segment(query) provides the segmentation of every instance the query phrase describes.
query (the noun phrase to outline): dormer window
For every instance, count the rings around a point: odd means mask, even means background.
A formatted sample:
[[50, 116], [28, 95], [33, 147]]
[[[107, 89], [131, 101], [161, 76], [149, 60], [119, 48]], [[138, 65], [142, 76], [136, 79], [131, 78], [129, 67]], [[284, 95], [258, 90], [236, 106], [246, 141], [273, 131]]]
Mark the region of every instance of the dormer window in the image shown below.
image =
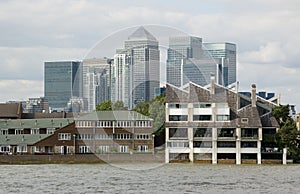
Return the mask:
[[248, 123], [248, 118], [241, 118], [241, 123]]

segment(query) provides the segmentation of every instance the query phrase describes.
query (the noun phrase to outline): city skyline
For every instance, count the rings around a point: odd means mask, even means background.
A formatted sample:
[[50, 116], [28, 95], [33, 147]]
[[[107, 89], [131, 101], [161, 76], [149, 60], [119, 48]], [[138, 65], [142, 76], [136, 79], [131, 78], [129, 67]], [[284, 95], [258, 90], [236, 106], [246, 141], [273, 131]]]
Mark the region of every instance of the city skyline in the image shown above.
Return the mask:
[[[237, 79], [240, 83], [240, 91], [246, 91], [253, 82], [259, 86], [258, 91], [263, 90], [280, 94], [282, 103], [296, 104], [296, 110], [300, 104], [300, 90], [297, 84], [299, 80], [299, 69], [297, 51], [297, 46], [300, 41], [297, 35], [300, 30], [296, 25], [299, 21], [299, 13], [297, 13], [298, 2], [290, 1], [259, 1], [237, 2], [228, 0], [205, 2], [191, 1], [192, 6], [185, 6], [179, 1], [166, 2], [151, 1], [141, 3], [137, 1], [123, 1], [118, 3], [95, 1], [57, 1], [49, 2], [45, 1], [37, 2], [33, 5], [33, 1], [2, 1], [0, 8], [2, 15], [0, 24], [2, 28], [0, 43], [0, 58], [2, 59], [0, 77], [0, 102], [5, 102], [11, 100], [26, 100], [31, 97], [43, 96], [43, 62], [48, 61], [73, 60], [81, 60], [91, 47], [97, 42], [117, 30], [130, 26], [136, 26], [155, 23], [161, 25], [173, 26], [195, 36], [203, 38], [207, 42], [231, 42], [237, 45]], [[96, 26], [94, 20], [98, 21]], [[54, 7], [50, 10], [46, 8]], [[164, 7], [169, 7], [166, 11]]]

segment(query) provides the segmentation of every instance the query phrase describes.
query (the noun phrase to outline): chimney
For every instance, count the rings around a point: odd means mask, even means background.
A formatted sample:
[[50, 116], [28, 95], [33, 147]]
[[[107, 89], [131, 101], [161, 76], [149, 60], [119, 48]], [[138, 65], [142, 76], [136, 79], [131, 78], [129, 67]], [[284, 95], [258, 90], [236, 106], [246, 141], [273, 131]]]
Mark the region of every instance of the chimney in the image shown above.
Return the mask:
[[211, 78], [210, 83], [211, 87], [210, 88], [210, 92], [211, 94], [215, 94], [215, 75], [213, 74], [211, 74]]
[[252, 107], [256, 107], [256, 85], [254, 84], [252, 84], [252, 90], [251, 97], [251, 101]]

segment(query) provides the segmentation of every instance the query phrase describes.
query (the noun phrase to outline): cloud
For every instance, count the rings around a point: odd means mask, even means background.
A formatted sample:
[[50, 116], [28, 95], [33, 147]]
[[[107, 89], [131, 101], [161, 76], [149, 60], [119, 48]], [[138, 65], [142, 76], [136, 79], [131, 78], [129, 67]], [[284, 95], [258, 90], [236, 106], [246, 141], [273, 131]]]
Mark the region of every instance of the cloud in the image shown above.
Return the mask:
[[0, 65], [1, 69], [0, 74], [0, 80], [24, 79], [37, 80], [43, 80], [43, 70], [44, 62], [47, 61], [72, 60], [81, 60], [88, 49], [74, 48], [60, 48], [38, 47], [0, 47], [0, 59], [1, 57]]
[[43, 96], [43, 81], [25, 80], [0, 80], [0, 91], [1, 89], [0, 98], [0, 102], [15, 101], [26, 100], [30, 97], [39, 97]]

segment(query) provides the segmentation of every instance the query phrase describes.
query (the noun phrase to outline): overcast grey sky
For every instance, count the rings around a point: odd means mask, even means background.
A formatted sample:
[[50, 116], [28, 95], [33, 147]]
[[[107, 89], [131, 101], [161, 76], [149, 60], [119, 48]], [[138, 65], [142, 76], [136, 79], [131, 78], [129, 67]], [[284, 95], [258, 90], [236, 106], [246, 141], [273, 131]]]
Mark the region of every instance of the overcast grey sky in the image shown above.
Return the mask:
[[240, 83], [240, 90], [249, 91], [252, 83], [257, 84], [257, 89], [280, 94], [282, 104], [295, 104], [300, 111], [300, 67], [299, 63], [300, 59], [299, 47], [300, 43], [300, 11], [300, 1], [294, 0], [246, 0], [242, 1], [230, 0], [212, 0], [208, 1], [202, 0], [166, 0], [162, 1], [154, 0], [131, 0], [109, 1], [94, 0], [88, 1], [46, 0], [36, 1], [18, 0], [1, 0], [0, 6], [0, 102], [11, 100], [25, 100], [29, 97], [36, 97], [43, 96], [43, 67], [44, 61], [68, 60], [81, 60], [96, 43], [118, 30], [132, 26], [152, 24], [170, 26], [196, 36], [202, 37], [204, 42], [231, 42], [237, 44], [238, 74], [238, 79]]

